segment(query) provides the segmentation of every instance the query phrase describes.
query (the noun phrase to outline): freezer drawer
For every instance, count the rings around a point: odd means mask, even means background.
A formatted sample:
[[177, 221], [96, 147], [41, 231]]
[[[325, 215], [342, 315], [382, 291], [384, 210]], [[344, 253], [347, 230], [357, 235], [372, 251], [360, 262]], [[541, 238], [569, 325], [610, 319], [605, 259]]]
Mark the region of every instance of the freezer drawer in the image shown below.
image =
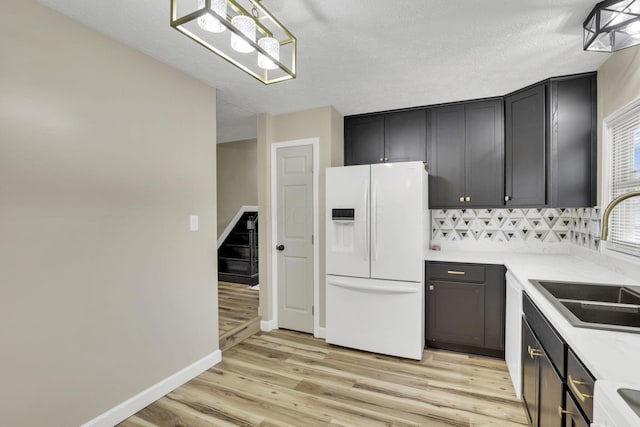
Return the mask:
[[331, 276], [327, 276], [326, 301], [327, 312], [326, 339], [328, 343], [373, 352], [420, 360], [424, 349], [424, 282], [406, 282]]

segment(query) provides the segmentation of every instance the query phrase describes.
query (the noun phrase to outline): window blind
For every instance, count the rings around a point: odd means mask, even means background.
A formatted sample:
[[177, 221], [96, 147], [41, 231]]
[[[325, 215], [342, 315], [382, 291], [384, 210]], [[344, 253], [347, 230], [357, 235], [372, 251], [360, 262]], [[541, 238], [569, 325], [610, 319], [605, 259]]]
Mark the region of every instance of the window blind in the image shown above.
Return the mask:
[[[612, 199], [624, 193], [640, 190], [640, 108], [634, 108], [618, 120], [611, 129], [611, 161], [610, 192]], [[634, 197], [621, 202], [613, 211], [610, 220], [610, 248], [619, 251], [634, 255], [640, 256], [640, 197]]]

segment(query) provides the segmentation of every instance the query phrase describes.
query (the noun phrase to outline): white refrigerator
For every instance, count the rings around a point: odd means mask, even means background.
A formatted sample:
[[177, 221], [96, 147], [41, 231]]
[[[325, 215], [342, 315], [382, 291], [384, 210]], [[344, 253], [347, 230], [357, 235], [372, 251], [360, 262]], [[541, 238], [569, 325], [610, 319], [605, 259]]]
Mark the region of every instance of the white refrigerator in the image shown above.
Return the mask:
[[329, 343], [362, 350], [420, 360], [424, 349], [425, 296], [424, 281], [424, 252], [428, 245], [430, 234], [426, 170], [422, 161], [327, 168], [326, 176], [326, 339]]

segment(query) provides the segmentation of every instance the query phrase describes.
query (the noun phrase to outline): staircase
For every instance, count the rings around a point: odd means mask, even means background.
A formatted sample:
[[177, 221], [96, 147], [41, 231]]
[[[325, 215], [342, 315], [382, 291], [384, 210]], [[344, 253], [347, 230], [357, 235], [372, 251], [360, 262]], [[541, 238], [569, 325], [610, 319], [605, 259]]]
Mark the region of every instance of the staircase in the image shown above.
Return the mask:
[[258, 212], [244, 212], [218, 250], [218, 277], [219, 281], [244, 284], [252, 286], [258, 284]]

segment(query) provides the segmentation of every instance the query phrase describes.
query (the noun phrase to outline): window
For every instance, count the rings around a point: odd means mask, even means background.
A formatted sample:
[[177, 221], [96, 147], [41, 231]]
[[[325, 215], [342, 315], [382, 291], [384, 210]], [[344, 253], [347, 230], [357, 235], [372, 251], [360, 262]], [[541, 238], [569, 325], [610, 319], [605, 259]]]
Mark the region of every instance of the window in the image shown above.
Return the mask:
[[[604, 178], [609, 182], [604, 188], [606, 193], [605, 198], [606, 204], [618, 196], [633, 191], [640, 191], [640, 99], [604, 120], [605, 122], [605, 140], [608, 145], [609, 155], [605, 165], [608, 170]], [[606, 248], [640, 257], [640, 197], [633, 197], [622, 202], [612, 211], [609, 226], [609, 242]]]

